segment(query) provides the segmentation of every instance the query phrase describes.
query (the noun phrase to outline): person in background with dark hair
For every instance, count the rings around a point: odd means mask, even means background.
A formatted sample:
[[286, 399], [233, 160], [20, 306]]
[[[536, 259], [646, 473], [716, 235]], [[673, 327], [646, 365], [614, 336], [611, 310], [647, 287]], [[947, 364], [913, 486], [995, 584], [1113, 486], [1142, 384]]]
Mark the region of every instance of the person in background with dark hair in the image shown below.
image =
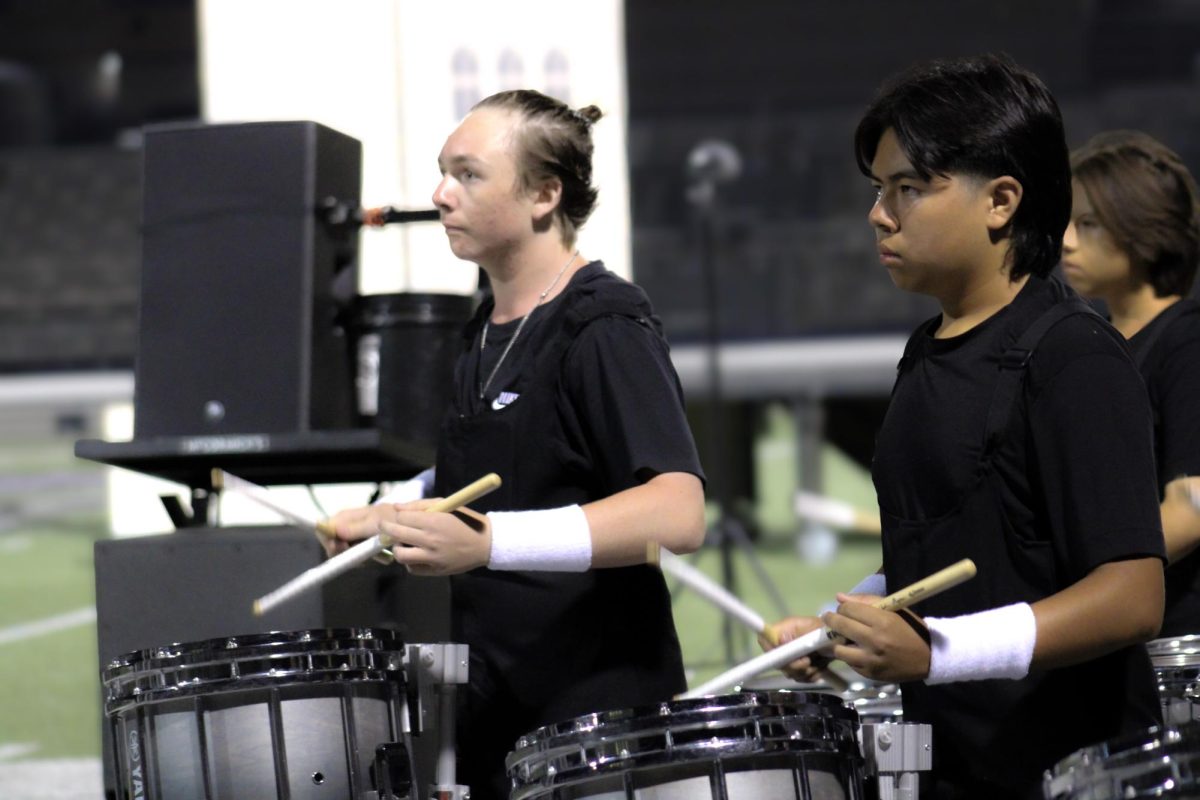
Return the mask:
[[1200, 634], [1200, 557], [1193, 554], [1200, 541], [1200, 517], [1194, 497], [1200, 497], [1200, 441], [1200, 305], [1185, 297], [1191, 290], [1200, 260], [1200, 208], [1195, 181], [1178, 155], [1154, 138], [1138, 131], [1114, 131], [1097, 135], [1072, 155], [1074, 201], [1071, 221], [1064, 237], [1062, 266], [1066, 279], [1080, 294], [1105, 300], [1113, 326], [1126, 337], [1147, 386], [1153, 408], [1158, 487], [1167, 553], [1172, 565], [1166, 572], [1166, 604], [1161, 636]]
[[[855, 135], [856, 159], [877, 193], [869, 216], [883, 265], [899, 288], [935, 297], [943, 313], [919, 327], [908, 341], [871, 468], [883, 519], [883, 566], [822, 619], [850, 641], [829, 653], [869, 678], [901, 682], [905, 720], [933, 725], [933, 767], [928, 798], [1041, 798], [1042, 771], [1081, 747], [1161, 721], [1154, 675], [1143, 643], [1155, 635], [1162, 619], [1163, 545], [1154, 485], [1150, 409], [1143, 385], [1119, 335], [1062, 282], [1048, 276], [1057, 262], [1071, 207], [1070, 171], [1060, 112], [1043, 82], [1005, 58], [987, 56], [921, 64], [890, 81], [862, 118]], [[976, 578], [916, 605], [917, 614], [880, 611], [866, 603], [966, 557], [975, 560]], [[823, 621], [802, 617], [777, 623], [772, 630], [787, 641]], [[793, 676], [808, 677], [820, 659], [804, 658], [789, 665]]]
[[660, 325], [644, 293], [576, 250], [576, 234], [594, 208], [591, 127], [602, 115], [594, 105], [577, 111], [534, 91], [508, 91], [481, 100], [446, 141], [438, 160], [443, 177], [433, 196], [453, 254], [484, 269], [494, 291], [467, 328], [455, 373], [456, 387], [439, 436], [434, 494], [445, 496], [491, 471], [500, 474], [504, 485], [475, 503], [477, 511], [452, 514], [422, 511], [430, 501], [380, 504], [339, 513], [332, 521], [342, 541], [384, 533], [396, 540], [395, 560], [417, 574], [451, 574], [455, 640], [470, 645], [470, 680], [459, 735], [460, 781], [469, 784], [473, 800], [508, 797], [504, 760], [520, 735], [579, 715], [665, 701], [687, 688], [665, 580], [645, 559], [652, 541], [678, 553], [698, 549], [705, 531], [702, 472], [684, 413], [682, 393]]

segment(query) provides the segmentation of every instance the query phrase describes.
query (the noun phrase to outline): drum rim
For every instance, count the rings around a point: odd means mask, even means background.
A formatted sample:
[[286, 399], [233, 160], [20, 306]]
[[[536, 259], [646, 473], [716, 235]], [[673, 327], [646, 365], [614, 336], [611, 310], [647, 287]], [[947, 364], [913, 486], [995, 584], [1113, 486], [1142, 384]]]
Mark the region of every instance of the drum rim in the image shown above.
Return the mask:
[[[388, 629], [362, 628], [334, 628], [268, 632], [179, 643], [133, 651], [113, 660], [100, 674], [105, 694], [106, 713], [114, 714], [130, 705], [151, 704], [182, 697], [221, 693], [264, 686], [279, 687], [296, 684], [384, 681], [404, 682], [404, 646], [398, 632]], [[306, 663], [296, 665], [298, 659]]]
[[[650, 767], [691, 762], [699, 764], [714, 757], [732, 758], [789, 754], [846, 758], [857, 764], [861, 759], [857, 741], [858, 713], [834, 694], [780, 690], [745, 692], [679, 700], [583, 715], [536, 729], [520, 737], [505, 763], [515, 789], [551, 785], [560, 788], [637, 766]], [[818, 736], [801, 736], [796, 732], [754, 740], [755, 750], [747, 749], [752, 742], [744, 737], [721, 738], [720, 732], [748, 724], [767, 724], [798, 717], [823, 729]], [[681, 744], [667, 743], [669, 731], [688, 733]], [[626, 748], [630, 741], [652, 743], [650, 748], [631, 750]], [[698, 731], [712, 730], [711, 740], [696, 736]], [[563, 770], [563, 760], [571, 763]]]
[[[176, 642], [128, 651], [111, 659], [104, 670], [105, 674], [123, 669], [157, 668], [174, 663], [185, 663], [190, 656], [207, 656], [211, 653], [236, 651], [249, 652], [254, 648], [275, 647], [287, 644], [302, 644], [309, 648], [319, 646], [323, 643], [353, 639], [360, 642], [374, 641], [383, 644], [397, 644], [403, 649], [403, 642], [398, 632], [392, 629], [361, 627], [347, 628], [318, 628], [289, 631], [274, 631], [233, 635], [186, 642]], [[365, 649], [386, 649], [382, 646]]]
[[1155, 668], [1172, 667], [1200, 666], [1200, 635], [1194, 634], [1180, 636], [1159, 638], [1146, 643], [1145, 647]]
[[[1191, 767], [1200, 766], [1200, 721], [1176, 725], [1153, 726], [1140, 732], [1123, 735], [1077, 750], [1046, 771], [1043, 782], [1047, 797], [1057, 798], [1070, 796], [1062, 793], [1102, 786], [1119, 787], [1130, 777], [1142, 776], [1164, 763], [1175, 765], [1179, 763], [1179, 756], [1192, 756]], [[1200, 788], [1199, 779], [1186, 784], [1183, 788]]]
[[[541, 726], [522, 735], [517, 742], [573, 735], [609, 724], [625, 724], [634, 720], [662, 717], [677, 712], [703, 711], [777, 705], [798, 705], [827, 706], [831, 711], [836, 709], [847, 710], [840, 696], [827, 693], [786, 690], [756, 690], [695, 698], [676, 699], [626, 708], [586, 714]], [[742, 698], [744, 702], [733, 702], [733, 698]]]

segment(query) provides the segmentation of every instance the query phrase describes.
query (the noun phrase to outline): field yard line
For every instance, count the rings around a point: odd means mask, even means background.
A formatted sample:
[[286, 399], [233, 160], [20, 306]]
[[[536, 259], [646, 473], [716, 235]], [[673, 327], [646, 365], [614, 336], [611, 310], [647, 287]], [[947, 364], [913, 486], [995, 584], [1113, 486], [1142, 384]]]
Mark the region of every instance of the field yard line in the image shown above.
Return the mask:
[[0, 629], [0, 645], [8, 644], [95, 622], [96, 618], [96, 611], [94, 607], [88, 606], [55, 616], [44, 619]]
[[40, 748], [36, 743], [28, 742], [24, 743], [0, 743], [0, 762], [17, 759], [35, 752]]

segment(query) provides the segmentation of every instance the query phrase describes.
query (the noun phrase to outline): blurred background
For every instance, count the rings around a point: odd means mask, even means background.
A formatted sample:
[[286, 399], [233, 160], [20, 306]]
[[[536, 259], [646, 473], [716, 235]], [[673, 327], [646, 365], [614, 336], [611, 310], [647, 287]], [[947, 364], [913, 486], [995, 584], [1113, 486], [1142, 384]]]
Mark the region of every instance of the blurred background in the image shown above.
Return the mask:
[[[428, 209], [440, 143], [466, 107], [499, 88], [529, 85], [579, 105], [595, 102], [608, 112], [596, 131], [601, 210], [582, 241], [583, 249], [645, 287], [666, 325], [710, 483], [711, 542], [696, 562], [767, 617], [812, 612], [879, 566], [878, 538], [853, 519], [814, 518], [804, 497], [832, 499], [871, 517], [875, 510], [868, 470], [875, 436], [905, 337], [935, 310], [926, 299], [897, 292], [879, 265], [866, 219], [872, 191], [853, 163], [850, 140], [859, 115], [885, 76], [920, 59], [1002, 50], [1041, 76], [1060, 100], [1072, 148], [1105, 128], [1139, 128], [1171, 145], [1200, 173], [1200, 4], [1191, 0], [845, 0], [838, 2], [679, 0], [599, 2], [565, 15], [542, 3], [456, 3], [453, 11], [384, 0], [341, 3], [191, 0], [0, 0], [0, 687], [0, 797], [100, 797], [101, 742], [93, 549], [98, 542], [174, 529], [157, 496], [172, 491], [187, 500], [189, 488], [75, 456], [76, 441], [131, 439], [140, 329], [146, 127], [289, 119], [317, 121], [362, 141], [362, 204]], [[446, 253], [437, 225], [358, 231], [353, 275], [359, 291], [474, 291], [476, 274]], [[676, 614], [691, 677], [696, 682], [757, 651], [750, 638], [688, 592], [676, 588]], [[366, 502], [374, 486], [362, 483], [329, 489], [323, 505]]]

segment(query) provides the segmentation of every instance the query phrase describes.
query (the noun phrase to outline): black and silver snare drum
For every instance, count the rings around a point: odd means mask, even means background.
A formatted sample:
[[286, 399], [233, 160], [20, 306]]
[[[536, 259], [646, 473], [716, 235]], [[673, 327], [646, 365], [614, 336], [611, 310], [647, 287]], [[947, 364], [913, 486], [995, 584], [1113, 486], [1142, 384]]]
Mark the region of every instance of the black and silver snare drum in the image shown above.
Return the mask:
[[1156, 673], [1164, 721], [1167, 725], [1180, 724], [1200, 719], [1200, 635], [1188, 635], [1179, 637], [1158, 639], [1149, 642], [1146, 646]]
[[1149, 728], [1145, 733], [1120, 738], [1079, 750], [1047, 771], [1043, 781], [1046, 800], [1133, 800], [1141, 798], [1171, 798], [1175, 800], [1200, 798], [1200, 723], [1189, 723], [1184, 725]]
[[521, 738], [506, 762], [513, 785], [511, 800], [694, 800], [698, 798], [726, 798], [730, 800], [860, 800], [862, 796], [862, 761], [857, 742], [858, 716], [836, 696], [816, 693], [763, 691], [666, 702], [652, 706], [586, 715], [535, 730]]
[[344, 629], [246, 635], [135, 651], [114, 660], [102, 673], [106, 712], [113, 734], [117, 786], [123, 798], [146, 800], [276, 798], [357, 800], [372, 789], [369, 774], [377, 745], [402, 740], [408, 728], [405, 717], [404, 645], [392, 630]]

